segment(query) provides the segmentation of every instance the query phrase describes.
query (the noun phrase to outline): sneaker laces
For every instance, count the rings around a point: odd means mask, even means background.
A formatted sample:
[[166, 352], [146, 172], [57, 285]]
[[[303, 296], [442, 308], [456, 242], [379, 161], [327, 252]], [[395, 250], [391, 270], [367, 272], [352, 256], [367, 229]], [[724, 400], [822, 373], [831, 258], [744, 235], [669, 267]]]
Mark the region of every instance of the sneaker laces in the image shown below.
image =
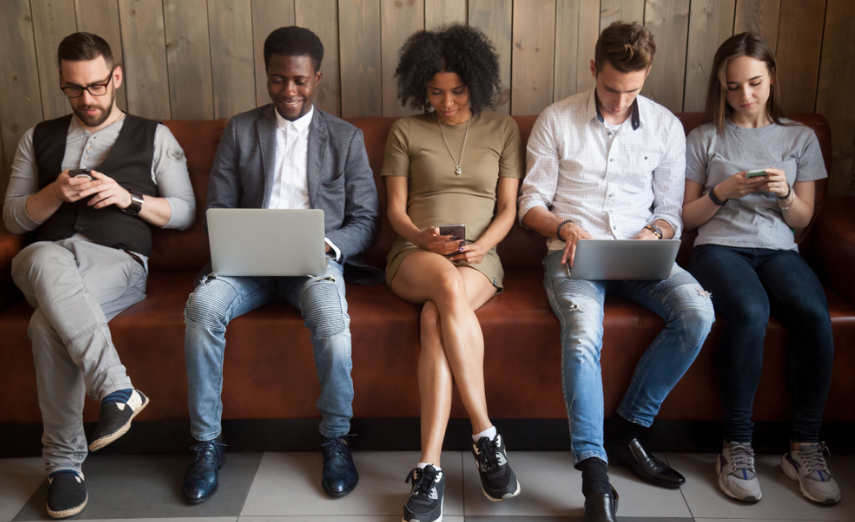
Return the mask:
[[752, 446], [748, 444], [734, 444], [730, 446], [730, 459], [733, 466], [737, 469], [747, 469], [753, 472], [755, 471], [754, 464], [755, 453]]
[[500, 466], [498, 458], [498, 446], [495, 439], [491, 440], [486, 437], [482, 437], [476, 444], [479, 455], [479, 461], [480, 469], [484, 472], [490, 472], [499, 470]]
[[405, 481], [407, 483], [412, 483], [411, 497], [415, 497], [420, 501], [425, 502], [429, 500], [430, 491], [434, 484], [436, 478], [437, 472], [435, 468], [431, 466], [431, 469], [425, 468], [426, 469], [415, 468], [409, 473]]
[[215, 460], [224, 450], [226, 444], [218, 442], [215, 440], [201, 441], [189, 448], [196, 453], [193, 463], [194, 464], [203, 458], [206, 462], [202, 464], [202, 469], [199, 471], [205, 471], [212, 470], [214, 466]]
[[[798, 452], [801, 462], [805, 467], [808, 475], [813, 475], [814, 478], [824, 481], [821, 473], [825, 473], [829, 478], [831, 475], [823, 454], [830, 454], [827, 447], [823, 441], [812, 445], [801, 445]], [[800, 449], [806, 446], [808, 449]]]

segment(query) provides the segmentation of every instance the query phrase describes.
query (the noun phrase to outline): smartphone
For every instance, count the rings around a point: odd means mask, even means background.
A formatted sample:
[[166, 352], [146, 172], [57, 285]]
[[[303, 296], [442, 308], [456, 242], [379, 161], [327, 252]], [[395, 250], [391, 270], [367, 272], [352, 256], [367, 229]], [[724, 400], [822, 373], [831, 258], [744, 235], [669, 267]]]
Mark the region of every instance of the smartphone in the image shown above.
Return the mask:
[[85, 178], [89, 181], [91, 181], [92, 177], [90, 174], [91, 170], [87, 168], [83, 168], [79, 169], [73, 169], [69, 171], [69, 176], [76, 178]]
[[[440, 235], [445, 236], [451, 236], [451, 240], [455, 240], [459, 241], [459, 246], [461, 247], [465, 246], [465, 224], [452, 224], [450, 225], [443, 225], [439, 227]], [[449, 256], [456, 255], [456, 253], [449, 254]]]
[[769, 174], [765, 172], [765, 169], [759, 169], [755, 170], [751, 170], [746, 173], [745, 178], [749, 179], [760, 176], [766, 176]]

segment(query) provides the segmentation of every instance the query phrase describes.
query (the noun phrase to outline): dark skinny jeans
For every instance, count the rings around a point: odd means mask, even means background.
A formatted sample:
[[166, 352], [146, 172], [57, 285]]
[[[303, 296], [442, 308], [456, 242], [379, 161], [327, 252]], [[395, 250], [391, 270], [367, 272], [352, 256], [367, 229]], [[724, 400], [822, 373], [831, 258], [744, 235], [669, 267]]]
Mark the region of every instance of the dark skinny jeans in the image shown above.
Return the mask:
[[819, 280], [797, 251], [731, 247], [707, 244], [694, 248], [688, 270], [706, 290], [710, 291], [721, 332], [717, 347], [716, 362], [718, 381], [724, 414], [724, 439], [729, 442], [752, 442], [752, 408], [756, 390], [761, 376], [764, 338], [770, 312], [789, 330], [790, 338], [788, 355], [787, 378], [793, 406], [791, 440], [802, 442], [817, 442], [833, 364], [833, 344], [831, 322], [826, 298]]

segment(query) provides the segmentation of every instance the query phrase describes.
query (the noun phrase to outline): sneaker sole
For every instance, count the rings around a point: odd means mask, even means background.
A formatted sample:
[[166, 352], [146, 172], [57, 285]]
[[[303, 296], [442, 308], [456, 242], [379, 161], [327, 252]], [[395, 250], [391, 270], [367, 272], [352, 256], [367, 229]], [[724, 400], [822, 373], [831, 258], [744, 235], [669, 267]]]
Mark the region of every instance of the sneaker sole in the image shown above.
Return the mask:
[[495, 498], [491, 496], [484, 490], [482, 484], [482, 491], [487, 499], [493, 502], [499, 502], [513, 498], [519, 495], [521, 491], [521, 487], [518, 480], [516, 484], [516, 489], [513, 493], [509, 493], [502, 496], [502, 498]]
[[55, 519], [64, 518], [70, 517], [76, 515], [82, 511], [86, 506], [88, 502], [88, 492], [86, 497], [81, 505], [67, 510], [57, 511], [53, 511], [46, 505], [47, 513], [48, 511], [49, 516]]
[[132, 413], [132, 415], [127, 422], [116, 431], [111, 434], [93, 441], [89, 446], [89, 451], [94, 452], [110, 444], [124, 435], [130, 428], [132, 420], [148, 405], [150, 401], [146, 395], [145, 400], [137, 410]]
[[786, 454], [782, 456], [781, 465], [781, 469], [788, 478], [798, 481], [801, 494], [806, 498], [816, 503], [826, 505], [833, 505], [838, 503], [839, 499], [830, 498], [825, 500], [820, 500], [812, 496], [804, 487], [802, 479], [798, 474], [794, 467], [786, 460]]

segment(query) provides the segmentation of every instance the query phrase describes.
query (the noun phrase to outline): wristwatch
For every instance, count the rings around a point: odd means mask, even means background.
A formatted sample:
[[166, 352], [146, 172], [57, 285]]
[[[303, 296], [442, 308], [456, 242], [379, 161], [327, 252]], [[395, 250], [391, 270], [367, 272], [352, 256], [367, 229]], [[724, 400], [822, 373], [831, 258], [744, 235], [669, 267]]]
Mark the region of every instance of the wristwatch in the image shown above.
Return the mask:
[[661, 229], [656, 225], [651, 223], [645, 226], [644, 229], [647, 229], [651, 231], [657, 238], [661, 240], [663, 236]]
[[728, 200], [726, 199], [722, 201], [714, 194], [714, 189], [715, 187], [708, 192], [709, 197], [715, 205], [719, 206], [723, 206]]
[[144, 202], [144, 198], [143, 194], [135, 191], [129, 191], [131, 195], [132, 201], [130, 205], [121, 211], [129, 215], [136, 216], [141, 210]]

